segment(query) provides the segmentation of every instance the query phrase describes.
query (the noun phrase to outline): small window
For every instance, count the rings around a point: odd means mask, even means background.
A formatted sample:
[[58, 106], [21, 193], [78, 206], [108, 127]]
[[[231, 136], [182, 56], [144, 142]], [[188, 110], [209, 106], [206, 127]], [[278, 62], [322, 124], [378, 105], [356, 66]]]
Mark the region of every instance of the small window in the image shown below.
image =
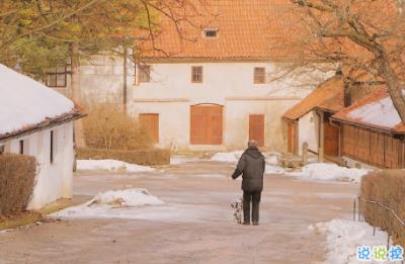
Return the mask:
[[217, 37], [217, 33], [218, 33], [217, 29], [205, 29], [204, 32], [204, 36], [207, 38], [215, 38]]
[[19, 143], [19, 152], [22, 156], [24, 153], [24, 140], [20, 140]]
[[50, 163], [53, 164], [54, 162], [54, 131], [50, 131]]
[[255, 67], [254, 70], [254, 83], [257, 84], [264, 84], [265, 82], [266, 77], [265, 74], [265, 68], [263, 67]]
[[67, 85], [67, 67], [66, 65], [64, 66], [59, 66], [47, 72], [46, 75], [45, 84], [49, 87], [66, 87]]
[[203, 81], [203, 67], [201, 66], [193, 66], [192, 69], [192, 83], [202, 83]]
[[148, 65], [141, 65], [138, 67], [139, 71], [139, 77], [138, 79], [139, 83], [145, 83], [150, 82], [151, 77], [150, 79], [151, 67]]
[[3, 155], [5, 152], [5, 146], [4, 145], [0, 145], [0, 155]]

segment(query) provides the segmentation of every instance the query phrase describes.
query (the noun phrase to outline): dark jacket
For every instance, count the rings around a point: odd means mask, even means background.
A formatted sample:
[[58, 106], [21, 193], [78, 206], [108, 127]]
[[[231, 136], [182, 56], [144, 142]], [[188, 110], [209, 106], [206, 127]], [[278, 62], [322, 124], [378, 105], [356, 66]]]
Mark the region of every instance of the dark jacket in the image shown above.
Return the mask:
[[233, 179], [235, 179], [241, 175], [242, 175], [242, 190], [247, 191], [261, 191], [263, 188], [263, 175], [265, 171], [265, 159], [261, 152], [255, 147], [250, 147], [243, 153], [239, 161], [236, 169], [232, 176]]

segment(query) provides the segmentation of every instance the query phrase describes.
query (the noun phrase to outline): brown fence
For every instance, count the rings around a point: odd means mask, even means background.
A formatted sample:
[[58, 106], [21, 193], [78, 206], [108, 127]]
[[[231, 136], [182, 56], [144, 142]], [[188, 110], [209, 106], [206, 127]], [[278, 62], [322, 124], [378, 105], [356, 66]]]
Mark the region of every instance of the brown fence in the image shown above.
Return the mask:
[[93, 149], [88, 148], [82, 149], [77, 149], [77, 159], [113, 159], [135, 164], [152, 166], [159, 165], [165, 165], [170, 164], [170, 160], [171, 154], [170, 150], [164, 149], [137, 150], [136, 151], [116, 150]]
[[36, 173], [36, 161], [34, 157], [19, 155], [5, 154], [7, 155], [0, 155], [0, 216], [8, 215], [18, 213], [26, 210], [26, 208], [30, 200], [34, 188]]
[[381, 168], [390, 168], [394, 169], [399, 168], [405, 168], [405, 139], [394, 138], [392, 135], [373, 131], [348, 125], [343, 125], [343, 146], [342, 150], [343, 155]]
[[361, 195], [360, 199], [361, 203], [361, 210], [367, 222], [374, 226], [379, 227], [383, 230], [387, 231], [392, 237], [396, 243], [400, 244], [405, 247], [405, 201], [404, 197], [405, 193], [405, 170], [387, 170], [385, 171], [375, 172], [363, 177], [361, 187]]

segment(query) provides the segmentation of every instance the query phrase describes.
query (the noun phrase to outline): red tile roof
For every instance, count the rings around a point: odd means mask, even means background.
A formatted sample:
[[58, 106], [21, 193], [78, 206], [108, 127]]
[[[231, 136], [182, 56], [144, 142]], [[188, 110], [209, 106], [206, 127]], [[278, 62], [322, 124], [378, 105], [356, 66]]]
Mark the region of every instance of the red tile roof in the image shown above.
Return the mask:
[[343, 97], [344, 85], [343, 80], [341, 76], [336, 76], [329, 79], [317, 87], [314, 91], [293, 107], [286, 112], [283, 117], [287, 119], [294, 120], [298, 119], [316, 108], [319, 108], [325, 111], [334, 112], [338, 111], [343, 108]]
[[338, 121], [349, 123], [360, 126], [375, 128], [397, 134], [405, 134], [405, 123], [402, 123], [397, 111], [393, 105], [390, 96], [389, 96], [385, 87], [381, 87], [369, 95], [359, 100], [349, 107], [345, 108], [334, 115], [333, 118]]
[[[168, 18], [161, 18], [161, 31], [154, 41], [154, 49], [150, 40], [140, 45], [141, 55], [144, 59], [159, 59], [182, 60], [188, 59], [201, 60], [266, 60], [270, 59], [285, 60], [292, 56], [293, 52], [283, 40], [286, 36], [290, 38], [297, 37], [303, 31], [298, 28], [298, 18], [283, 10], [288, 10], [291, 3], [286, 0], [204, 0], [204, 7], [199, 6], [201, 15], [190, 19], [195, 25], [193, 26], [185, 22], [179, 24], [182, 34], [178, 33], [176, 28]], [[204, 36], [203, 32], [204, 28], [217, 29], [217, 37], [209, 38]], [[277, 48], [273, 43], [279, 44]]]

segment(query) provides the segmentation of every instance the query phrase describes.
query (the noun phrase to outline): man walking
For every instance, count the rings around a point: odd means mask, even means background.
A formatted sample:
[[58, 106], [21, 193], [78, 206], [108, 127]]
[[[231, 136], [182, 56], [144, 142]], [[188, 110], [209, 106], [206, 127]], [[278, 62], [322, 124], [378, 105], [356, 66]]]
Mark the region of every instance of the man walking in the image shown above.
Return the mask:
[[[259, 225], [259, 205], [261, 197], [261, 193], [263, 188], [263, 175], [265, 171], [265, 159], [261, 152], [258, 149], [256, 141], [250, 140], [248, 144], [248, 148], [242, 155], [239, 161], [236, 169], [232, 176], [233, 179], [235, 179], [242, 175], [243, 204], [244, 222], [243, 224], [248, 225], [250, 224], [250, 217], [252, 214], [252, 221], [253, 225]], [[251, 202], [252, 204], [252, 213], [250, 213]]]

